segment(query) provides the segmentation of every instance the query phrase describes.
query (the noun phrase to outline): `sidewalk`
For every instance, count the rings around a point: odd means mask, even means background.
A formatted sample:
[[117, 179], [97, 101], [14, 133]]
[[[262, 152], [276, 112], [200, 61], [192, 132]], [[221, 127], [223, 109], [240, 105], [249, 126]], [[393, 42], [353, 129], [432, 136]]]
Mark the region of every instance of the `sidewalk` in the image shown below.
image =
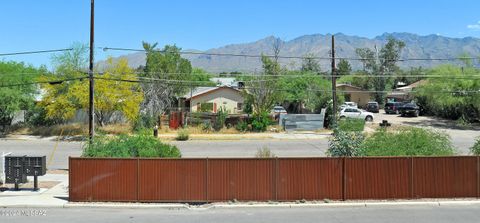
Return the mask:
[[42, 188], [38, 191], [34, 191], [25, 189], [19, 191], [7, 190], [9, 191], [0, 192], [0, 207], [63, 207], [68, 201], [68, 175], [62, 174], [47, 174], [44, 176], [39, 176], [39, 182], [44, 181], [57, 181], [60, 183], [55, 186], [49, 189]]

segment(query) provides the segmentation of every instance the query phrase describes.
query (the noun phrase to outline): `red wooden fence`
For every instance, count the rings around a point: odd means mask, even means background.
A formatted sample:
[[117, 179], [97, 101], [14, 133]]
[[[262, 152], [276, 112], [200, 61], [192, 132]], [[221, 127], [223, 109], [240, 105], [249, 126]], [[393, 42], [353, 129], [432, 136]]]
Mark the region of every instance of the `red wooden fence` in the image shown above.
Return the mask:
[[402, 199], [476, 197], [480, 197], [480, 158], [473, 156], [463, 157], [399, 157], [359, 158], [283, 158], [261, 159], [154, 159], [80, 158], [70, 158], [69, 163], [70, 176], [69, 197], [70, 201], [124, 201], [147, 202], [205, 202], [233, 200], [248, 201], [264, 201], [275, 200], [282, 201], [335, 199]]

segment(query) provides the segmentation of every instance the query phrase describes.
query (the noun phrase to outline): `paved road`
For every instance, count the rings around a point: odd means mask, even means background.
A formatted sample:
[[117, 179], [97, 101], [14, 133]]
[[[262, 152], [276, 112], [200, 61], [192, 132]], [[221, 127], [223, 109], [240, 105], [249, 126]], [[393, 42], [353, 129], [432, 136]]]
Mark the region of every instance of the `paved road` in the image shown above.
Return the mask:
[[[80, 156], [82, 149], [82, 142], [58, 142], [50, 140], [46, 139], [30, 139], [26, 140], [10, 139], [0, 139], [0, 154], [3, 152], [12, 152], [12, 155], [22, 155], [43, 156], [47, 156], [47, 169], [68, 169], [68, 156]], [[55, 150], [52, 160], [49, 163], [50, 157], [54, 150]]]
[[265, 147], [270, 149], [277, 157], [312, 157], [325, 156], [325, 153], [328, 148], [328, 139], [289, 140], [274, 140], [249, 140], [213, 141], [203, 140], [181, 141], [173, 141], [170, 143], [177, 145], [180, 150], [181, 150], [183, 157], [197, 158], [198, 157], [254, 157], [258, 149]]
[[[368, 207], [333, 207], [311, 208], [252, 208], [197, 210], [166, 210], [158, 209], [84, 208], [36, 209], [38, 211], [45, 211], [46, 216], [0, 216], [0, 222], [18, 223], [35, 222], [59, 223], [67, 222], [71, 223], [96, 222], [139, 222], [143, 223], [156, 222], [182, 223], [187, 222], [203, 223], [224, 222], [240, 223], [253, 222], [279, 223], [286, 222], [304, 223], [309, 222], [331, 222], [338, 223], [343, 222], [356, 223], [395, 222], [401, 223], [408, 222], [444, 223], [457, 222], [467, 223], [480, 222], [479, 205], [420, 206], [390, 206]], [[8, 208], [0, 210], [0, 214], [5, 213], [13, 213], [17, 210], [33, 210], [31, 209], [12, 209]]]
[[[271, 139], [264, 140], [238, 140], [224, 141], [208, 140], [176, 141], [168, 142], [178, 146], [182, 153], [183, 157], [188, 158], [211, 157], [254, 157], [257, 150], [265, 146], [269, 148], [273, 153], [279, 157], [307, 157], [324, 156], [328, 146], [328, 140], [323, 139], [287, 140]], [[47, 162], [54, 149], [57, 144], [56, 140], [40, 139], [32, 139], [27, 140], [9, 139], [0, 139], [0, 153], [5, 152], [13, 152], [14, 155], [30, 155], [47, 156]], [[82, 142], [58, 142], [52, 161], [48, 166], [49, 169], [68, 169], [68, 156], [80, 156], [82, 151]]]

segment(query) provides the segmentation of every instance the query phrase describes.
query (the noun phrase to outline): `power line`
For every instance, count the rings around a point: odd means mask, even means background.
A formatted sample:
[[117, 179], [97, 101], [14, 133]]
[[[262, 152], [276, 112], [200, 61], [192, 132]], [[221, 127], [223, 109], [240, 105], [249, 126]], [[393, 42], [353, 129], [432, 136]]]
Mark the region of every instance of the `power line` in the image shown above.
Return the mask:
[[1, 88], [15, 87], [32, 85], [41, 84], [60, 84], [64, 82], [70, 81], [79, 80], [86, 78], [87, 77], [79, 77], [75, 78], [72, 78], [56, 80], [44, 81], [29, 82], [14, 84], [0, 85], [0, 89]]
[[70, 51], [74, 49], [72, 48], [69, 48], [65, 49], [56, 49], [48, 50], [30, 51], [17, 52], [5, 53], [0, 53], [0, 56], [9, 56], [18, 55], [33, 54], [50, 53], [57, 52]]
[[[271, 58], [294, 59], [306, 59], [327, 60], [331, 60], [332, 57], [305, 56], [283, 56], [279, 55], [279, 56], [263, 54], [265, 55], [244, 54], [232, 53], [212, 53], [206, 52], [184, 51], [180, 51], [179, 54], [194, 55], [219, 56], [235, 57], [256, 58], [268, 57]], [[450, 58], [405, 58], [386, 60], [384, 61], [395, 61], [399, 62], [412, 61], [444, 61], [467, 60], [475, 60], [479, 58], [473, 57], [452, 57]], [[146, 50], [142, 49], [127, 48], [109, 47], [103, 47], [104, 52], [108, 50], [119, 51], [147, 52]], [[378, 60], [375, 58], [364, 58], [342, 57], [336, 57], [336, 59], [341, 60], [359, 61], [363, 61]], [[163, 53], [168, 53], [168, 51], [162, 50], [154, 50], [152, 51]]]
[[[397, 92], [402, 93], [451, 93], [451, 94], [455, 93], [459, 94], [472, 93], [480, 93], [480, 89], [476, 90], [470, 90], [448, 91], [411, 91], [407, 92], [391, 91], [387, 91], [365, 90], [337, 90], [338, 93], [393, 93]], [[113, 81], [127, 82], [136, 83], [149, 83], [164, 82], [164, 79], [137, 80], [118, 78], [108, 78], [95, 76], [96, 80], [97, 79]], [[279, 88], [268, 88], [253, 87], [247, 86], [242, 89], [251, 90], [263, 90], [286, 91], [290, 91], [293, 89]], [[180, 82], [176, 82], [172, 83], [167, 83], [177, 85], [188, 87], [214, 87], [211, 86], [194, 83], [189, 84]], [[314, 89], [309, 87], [308, 91], [330, 93], [332, 90]]]

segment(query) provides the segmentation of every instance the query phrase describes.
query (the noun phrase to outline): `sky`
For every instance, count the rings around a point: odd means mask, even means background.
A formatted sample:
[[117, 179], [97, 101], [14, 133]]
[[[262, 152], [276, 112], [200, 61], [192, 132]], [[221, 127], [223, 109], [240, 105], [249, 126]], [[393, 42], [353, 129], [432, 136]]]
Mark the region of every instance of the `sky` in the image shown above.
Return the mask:
[[[141, 41], [158, 42], [160, 47], [166, 44], [175, 44], [184, 49], [206, 50], [223, 46], [228, 44], [252, 42], [273, 35], [287, 41], [303, 35], [312, 34], [341, 33], [372, 38], [387, 32], [409, 32], [423, 35], [436, 34], [444, 36], [460, 38], [470, 36], [480, 38], [480, 0], [457, 0], [453, 1], [439, 0], [400, 0], [394, 1], [376, 0], [337, 0], [333, 1], [307, 0], [195, 0], [97, 0], [95, 4], [95, 47], [104, 47], [141, 48]], [[0, 7], [0, 53], [67, 48], [75, 42], [88, 44], [89, 38], [90, 0], [1, 0]], [[39, 54], [37, 55], [0, 57], [0, 60], [9, 60], [22, 61], [37, 66], [43, 64], [50, 66], [52, 54]], [[107, 56], [116, 56], [127, 53], [97, 50], [95, 54], [96, 60], [103, 59]]]

